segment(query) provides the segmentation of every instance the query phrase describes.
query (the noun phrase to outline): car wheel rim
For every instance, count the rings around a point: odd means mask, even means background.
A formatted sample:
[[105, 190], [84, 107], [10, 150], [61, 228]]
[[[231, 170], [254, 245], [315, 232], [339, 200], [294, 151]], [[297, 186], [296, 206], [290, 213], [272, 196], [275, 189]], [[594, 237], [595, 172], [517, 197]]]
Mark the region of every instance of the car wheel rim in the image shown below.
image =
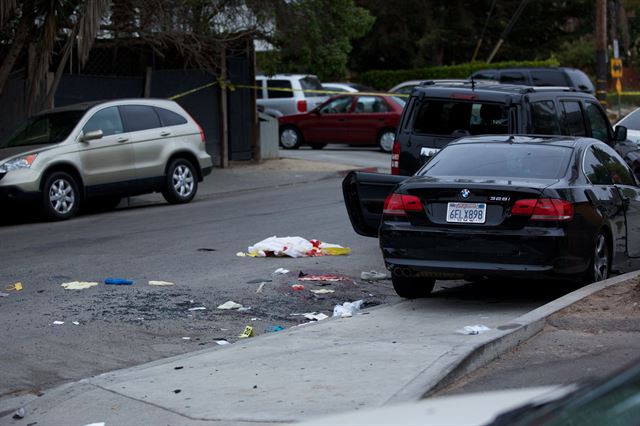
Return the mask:
[[594, 273], [596, 281], [602, 281], [608, 277], [608, 266], [609, 262], [606, 244], [606, 240], [603, 235], [599, 235], [595, 245], [594, 260]]
[[54, 211], [62, 215], [68, 214], [73, 208], [75, 204], [75, 194], [72, 185], [67, 180], [61, 179], [56, 179], [50, 187], [49, 192], [49, 198], [50, 204]]
[[185, 198], [191, 195], [194, 187], [194, 178], [190, 168], [184, 165], [180, 165], [175, 168], [172, 178], [173, 186], [177, 194], [182, 197]]
[[395, 133], [391, 132], [386, 132], [381, 135], [380, 140], [380, 146], [385, 152], [389, 152], [392, 150], [395, 139]]
[[281, 135], [281, 141], [282, 145], [286, 148], [290, 148], [295, 146], [297, 144], [298, 140], [298, 136], [297, 132], [293, 129], [284, 129]]

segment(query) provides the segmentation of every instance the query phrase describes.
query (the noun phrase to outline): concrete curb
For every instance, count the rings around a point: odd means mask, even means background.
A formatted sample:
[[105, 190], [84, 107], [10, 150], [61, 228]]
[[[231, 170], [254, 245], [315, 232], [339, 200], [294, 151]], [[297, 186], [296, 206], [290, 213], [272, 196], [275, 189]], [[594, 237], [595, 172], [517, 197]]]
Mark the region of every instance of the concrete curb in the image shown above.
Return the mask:
[[398, 402], [410, 399], [416, 399], [415, 395], [422, 390], [420, 398], [427, 397], [457, 380], [496, 359], [542, 331], [550, 316], [595, 293], [604, 289], [621, 283], [638, 276], [640, 271], [634, 271], [588, 285], [538, 308], [518, 318], [511, 325], [514, 329], [506, 331], [489, 341], [475, 345], [471, 344], [461, 350], [468, 354], [458, 359], [458, 361], [441, 366], [442, 370], [437, 377], [427, 372], [423, 374], [432, 379], [418, 377], [400, 393], [387, 402]]

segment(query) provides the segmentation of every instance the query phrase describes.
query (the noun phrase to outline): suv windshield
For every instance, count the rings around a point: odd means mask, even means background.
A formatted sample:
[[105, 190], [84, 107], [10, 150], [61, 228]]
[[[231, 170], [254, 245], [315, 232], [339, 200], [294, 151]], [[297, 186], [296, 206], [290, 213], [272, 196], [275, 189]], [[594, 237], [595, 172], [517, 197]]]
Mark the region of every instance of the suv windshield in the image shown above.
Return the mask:
[[59, 143], [68, 137], [69, 134], [84, 114], [84, 111], [78, 110], [73, 111], [55, 112], [41, 115], [34, 117], [27, 121], [18, 128], [10, 138], [3, 143], [0, 143], [0, 147], [10, 147], [32, 145], [39, 145]]
[[420, 170], [416, 175], [423, 176], [442, 176], [491, 177], [525, 179], [531, 178], [546, 179], [558, 179], [564, 175], [568, 166], [572, 152], [572, 148], [544, 145], [500, 143], [467, 143], [469, 144], [451, 145], [447, 146]]
[[[326, 94], [321, 91], [326, 90], [322, 86], [318, 78], [309, 76], [299, 79], [302, 90], [303, 89], [305, 96], [310, 97], [317, 97], [326, 96]], [[314, 92], [318, 90], [320, 92]]]
[[416, 133], [443, 135], [459, 137], [466, 135], [497, 134], [508, 134], [508, 108], [498, 104], [479, 103], [450, 100], [428, 100], [419, 105], [413, 126]]

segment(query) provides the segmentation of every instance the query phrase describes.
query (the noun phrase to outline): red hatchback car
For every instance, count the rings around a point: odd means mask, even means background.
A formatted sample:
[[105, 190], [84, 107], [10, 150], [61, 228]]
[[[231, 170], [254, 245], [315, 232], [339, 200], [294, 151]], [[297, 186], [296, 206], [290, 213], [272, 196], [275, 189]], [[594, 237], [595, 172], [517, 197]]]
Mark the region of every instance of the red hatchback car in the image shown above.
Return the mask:
[[394, 142], [396, 129], [399, 123], [405, 101], [398, 97], [392, 96], [365, 94], [367, 95], [347, 94], [332, 97], [308, 113], [285, 116], [279, 118], [280, 134], [280, 145], [286, 149], [298, 149], [303, 142], [315, 149], [321, 149], [329, 143], [344, 143], [356, 146], [378, 146], [382, 151], [391, 152]]

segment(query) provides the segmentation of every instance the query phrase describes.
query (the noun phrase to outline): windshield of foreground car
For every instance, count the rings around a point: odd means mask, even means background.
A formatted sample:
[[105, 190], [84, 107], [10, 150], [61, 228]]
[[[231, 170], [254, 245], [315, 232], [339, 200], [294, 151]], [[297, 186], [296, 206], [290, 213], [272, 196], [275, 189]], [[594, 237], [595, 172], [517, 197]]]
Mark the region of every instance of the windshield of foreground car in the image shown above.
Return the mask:
[[70, 133], [84, 114], [84, 111], [76, 110], [74, 111], [55, 112], [39, 115], [34, 117], [22, 124], [13, 134], [10, 138], [3, 143], [0, 143], [0, 148], [31, 145], [39, 145], [59, 143], [68, 137]]
[[549, 179], [557, 179], [565, 175], [572, 153], [572, 148], [546, 145], [498, 143], [468, 143], [470, 144], [449, 145], [441, 151], [419, 171], [415, 175], [439, 177], [445, 176], [488, 177], [526, 179], [530, 178]]

